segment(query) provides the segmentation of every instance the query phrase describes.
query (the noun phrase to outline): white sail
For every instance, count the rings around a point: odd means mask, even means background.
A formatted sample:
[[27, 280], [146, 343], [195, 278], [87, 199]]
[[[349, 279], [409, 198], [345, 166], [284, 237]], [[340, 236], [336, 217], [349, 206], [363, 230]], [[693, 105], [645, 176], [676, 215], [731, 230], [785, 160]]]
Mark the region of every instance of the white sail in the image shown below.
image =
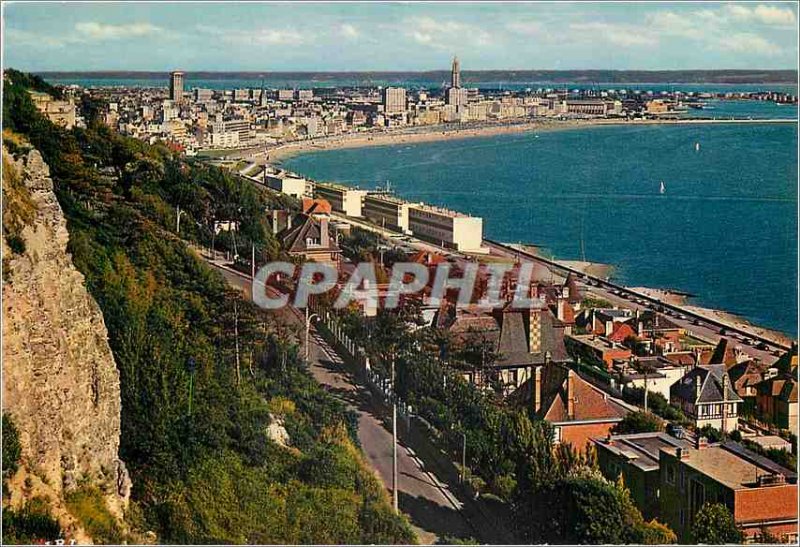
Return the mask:
[[665, 185], [663, 181], [661, 181], [660, 186], [660, 193], [663, 194], [665, 193], [666, 189], [665, 190]]
[[695, 146], [695, 150], [698, 151], [700, 150], [700, 143], [698, 142], [696, 142]]

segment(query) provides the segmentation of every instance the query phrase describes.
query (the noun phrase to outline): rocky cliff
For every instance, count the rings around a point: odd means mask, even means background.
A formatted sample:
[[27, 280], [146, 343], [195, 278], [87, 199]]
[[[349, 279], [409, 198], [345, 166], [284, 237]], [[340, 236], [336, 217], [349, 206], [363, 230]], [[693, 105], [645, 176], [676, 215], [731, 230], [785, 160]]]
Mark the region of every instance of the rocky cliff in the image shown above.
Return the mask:
[[33, 215], [16, 236], [12, 249], [3, 237], [3, 411], [11, 416], [19, 432], [21, 450], [20, 469], [8, 482], [9, 498], [4, 501], [14, 508], [37, 496], [49, 499], [52, 512], [67, 535], [81, 541], [91, 540], [90, 532], [69, 510], [65, 501], [71, 492], [87, 487], [98, 488], [112, 515], [121, 521], [128, 502], [130, 482], [124, 463], [118, 457], [121, 408], [119, 374], [107, 340], [107, 332], [101, 311], [86, 289], [83, 276], [75, 267], [66, 251], [68, 233], [64, 216], [54, 193], [48, 167], [35, 149], [11, 160], [4, 149], [4, 163], [12, 172], [4, 174], [4, 195], [6, 191], [6, 175], [17, 177], [33, 206]]

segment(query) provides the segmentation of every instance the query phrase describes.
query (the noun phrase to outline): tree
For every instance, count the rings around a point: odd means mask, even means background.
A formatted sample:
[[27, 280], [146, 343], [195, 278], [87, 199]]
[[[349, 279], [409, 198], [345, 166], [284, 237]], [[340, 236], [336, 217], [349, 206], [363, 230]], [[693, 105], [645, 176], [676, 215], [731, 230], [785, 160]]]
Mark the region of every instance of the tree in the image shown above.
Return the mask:
[[700, 428], [698, 432], [697, 431], [698, 436], [702, 436], [707, 438], [708, 442], [713, 443], [719, 442], [723, 440], [726, 436], [726, 434], [715, 428], [710, 424], [708, 424]]
[[706, 503], [695, 516], [694, 522], [692, 528], [693, 539], [696, 543], [718, 545], [724, 544], [741, 543], [743, 539], [743, 534], [736, 526], [733, 515], [724, 504], [718, 503]]
[[640, 411], [635, 411], [627, 414], [622, 421], [618, 423], [614, 429], [615, 433], [622, 434], [652, 432], [657, 432], [664, 431], [665, 426], [664, 421], [654, 414], [650, 412]]
[[14, 475], [18, 468], [18, 464], [21, 454], [21, 450], [18, 431], [10, 416], [5, 413], [2, 416], [2, 476], [4, 481]]

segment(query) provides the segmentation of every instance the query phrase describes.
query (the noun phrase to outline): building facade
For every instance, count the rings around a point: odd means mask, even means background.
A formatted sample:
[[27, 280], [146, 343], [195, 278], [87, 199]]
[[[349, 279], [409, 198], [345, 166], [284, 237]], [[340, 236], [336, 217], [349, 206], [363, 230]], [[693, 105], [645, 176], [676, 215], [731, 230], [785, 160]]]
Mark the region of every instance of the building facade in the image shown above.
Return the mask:
[[408, 228], [414, 236], [424, 239], [443, 246], [463, 251], [481, 252], [483, 237], [483, 223], [481, 217], [471, 217], [455, 211], [422, 204], [417, 204], [410, 207], [408, 211]]
[[400, 114], [405, 113], [407, 109], [406, 94], [405, 88], [399, 87], [386, 87], [383, 91], [382, 101], [385, 114]]
[[661, 449], [659, 453], [660, 481], [660, 520], [666, 524], [677, 534], [679, 543], [693, 543], [692, 528], [696, 514], [707, 503], [720, 503], [725, 505], [731, 513], [737, 526], [745, 535], [747, 541], [756, 541], [766, 533], [781, 542], [797, 544], [798, 534], [797, 474], [732, 442], [706, 446], [702, 438], [694, 448]]
[[183, 99], [184, 79], [185, 75], [184, 72], [178, 71], [173, 71], [170, 75], [170, 81], [169, 98], [176, 103], [180, 103]]

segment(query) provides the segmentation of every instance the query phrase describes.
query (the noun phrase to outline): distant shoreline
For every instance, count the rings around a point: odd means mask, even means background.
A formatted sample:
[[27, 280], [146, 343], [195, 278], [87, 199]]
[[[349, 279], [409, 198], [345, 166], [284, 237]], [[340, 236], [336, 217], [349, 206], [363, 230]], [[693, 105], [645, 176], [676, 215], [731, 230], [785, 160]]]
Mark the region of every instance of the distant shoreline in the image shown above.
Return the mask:
[[[797, 85], [798, 72], [794, 69], [774, 70], [735, 70], [731, 69], [707, 70], [557, 70], [502, 69], [498, 70], [462, 70], [462, 82], [466, 84], [487, 83], [522, 85], [557, 85], [564, 84], [587, 85], [714, 85]], [[239, 79], [252, 79], [256, 80], [272, 78], [307, 79], [321, 83], [342, 78], [406, 81], [411, 84], [446, 81], [450, 72], [443, 70], [415, 71], [198, 71], [186, 70], [187, 80], [200, 79], [234, 80]], [[88, 78], [99, 79], [164, 79], [166, 88], [169, 71], [38, 71], [33, 73], [45, 78], [64, 79]]]

